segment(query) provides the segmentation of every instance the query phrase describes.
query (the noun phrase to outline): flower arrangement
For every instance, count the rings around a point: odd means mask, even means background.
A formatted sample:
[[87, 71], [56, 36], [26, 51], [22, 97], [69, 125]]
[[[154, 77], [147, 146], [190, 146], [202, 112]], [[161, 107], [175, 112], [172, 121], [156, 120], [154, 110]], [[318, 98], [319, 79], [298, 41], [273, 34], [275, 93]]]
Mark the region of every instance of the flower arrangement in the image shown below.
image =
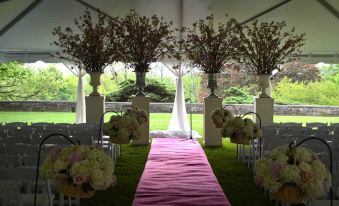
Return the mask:
[[229, 64], [231, 60], [235, 58], [235, 53], [236, 41], [233, 26], [234, 19], [229, 19], [225, 24], [219, 23], [217, 28], [215, 27], [214, 22], [214, 16], [209, 14], [206, 18], [193, 23], [193, 28], [183, 28], [182, 31], [186, 36], [184, 40], [180, 42], [188, 59], [190, 60], [193, 67], [197, 67], [206, 73], [218, 73], [225, 68], [225, 65]]
[[309, 200], [318, 198], [324, 195], [328, 191], [331, 184], [331, 175], [323, 163], [319, 159], [315, 152], [309, 149], [302, 147], [297, 147], [290, 149], [287, 144], [274, 149], [264, 156], [256, 161], [256, 175], [255, 179], [257, 184], [263, 186], [270, 191], [275, 198], [288, 202], [295, 203], [300, 203]]
[[280, 65], [294, 60], [293, 56], [297, 55], [300, 51], [299, 48], [304, 45], [305, 38], [305, 34], [303, 33], [299, 35], [295, 33], [295, 29], [293, 28], [288, 31], [284, 31], [286, 24], [284, 21], [280, 22], [269, 22], [271, 23], [263, 22], [258, 25], [258, 21], [254, 21], [251, 27], [244, 25], [242, 25], [238, 22], [234, 20], [236, 36], [236, 45], [235, 49], [240, 58], [240, 62], [241, 62], [247, 65], [249, 71], [258, 73], [258, 75], [263, 74], [267, 74], [271, 75], [273, 70], [280, 70], [279, 64]]
[[122, 62], [128, 64], [130, 68], [133, 68], [135, 72], [148, 72], [150, 64], [164, 57], [172, 58], [177, 54], [175, 53], [176, 43], [175, 37], [173, 34], [175, 30], [171, 28], [173, 23], [164, 21], [163, 17], [159, 18], [158, 16], [154, 15], [150, 18], [141, 15], [134, 10], [130, 10], [130, 13], [123, 17], [119, 21], [119, 30], [115, 29], [116, 25], [113, 19], [112, 28], [122, 42], [121, 52], [122, 54]]
[[116, 184], [116, 178], [113, 174], [114, 168], [113, 160], [101, 150], [81, 145], [73, 145], [73, 146], [62, 148], [53, 148], [43, 163], [42, 168], [42, 174], [47, 178], [53, 179], [60, 190], [64, 193], [72, 196], [85, 198], [94, 195], [95, 190], [104, 190], [111, 186]]
[[143, 110], [139, 110], [135, 108], [130, 108], [125, 111], [124, 114], [120, 114], [112, 115], [108, 123], [105, 123], [104, 133], [110, 137], [111, 142], [119, 144], [129, 144], [131, 140], [136, 140], [142, 137], [144, 133], [143, 125], [148, 123], [149, 120], [147, 112]]
[[214, 124], [216, 128], [221, 128], [225, 122], [233, 118], [235, 118], [234, 117], [233, 113], [229, 110], [222, 108], [221, 109], [217, 109], [212, 112], [210, 116], [211, 120]]
[[120, 50], [121, 46], [121, 40], [116, 35], [116, 30], [120, 28], [117, 26], [118, 18], [110, 18], [110, 26], [108, 27], [108, 18], [102, 14], [98, 13], [97, 22], [93, 22], [91, 14], [87, 9], [81, 17], [75, 19], [74, 21], [76, 29], [74, 29], [67, 27], [63, 30], [60, 26], [54, 29], [52, 33], [58, 39], [52, 43], [61, 49], [61, 52], [56, 52], [55, 56], [61, 59], [75, 63], [78, 68], [82, 68], [87, 72], [103, 72], [104, 68], [115, 61], [120, 60], [121, 56]]
[[222, 137], [229, 137], [231, 141], [231, 142], [239, 144], [249, 144], [250, 140], [259, 138], [262, 136], [262, 132], [260, 128], [250, 119], [238, 116], [233, 118], [229, 119], [223, 124], [221, 132]]

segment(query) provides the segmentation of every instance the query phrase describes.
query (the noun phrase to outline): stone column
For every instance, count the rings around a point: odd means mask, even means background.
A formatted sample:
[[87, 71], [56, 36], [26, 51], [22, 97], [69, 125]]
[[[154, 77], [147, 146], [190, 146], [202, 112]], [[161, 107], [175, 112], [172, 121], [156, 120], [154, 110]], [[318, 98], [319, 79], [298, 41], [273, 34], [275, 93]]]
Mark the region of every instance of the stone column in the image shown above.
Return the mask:
[[86, 122], [92, 124], [98, 124], [100, 123], [100, 119], [102, 115], [105, 111], [105, 96], [87, 96], [85, 97], [86, 105]]
[[[140, 96], [133, 96], [132, 99], [132, 106], [137, 108], [145, 110], [148, 114], [149, 116], [150, 114], [149, 109], [150, 97]], [[148, 145], [149, 143], [149, 123], [148, 123], [144, 125], [144, 129], [145, 131], [144, 136], [140, 138], [137, 140], [133, 140], [132, 143], [134, 145]], [[152, 120], [149, 117], [150, 121]]]
[[[274, 107], [274, 99], [272, 98], [261, 98], [255, 97], [254, 104], [254, 112], [256, 112], [261, 118], [262, 124], [273, 123]], [[260, 123], [257, 121], [259, 121], [255, 114], [253, 117], [254, 121]]]
[[216, 128], [211, 120], [210, 115], [212, 111], [218, 108], [222, 108], [222, 98], [218, 98], [212, 97], [210, 98], [206, 97], [208, 98], [204, 98], [204, 111], [203, 115], [204, 121], [203, 125], [204, 133], [204, 145], [207, 146], [222, 146], [221, 128]]

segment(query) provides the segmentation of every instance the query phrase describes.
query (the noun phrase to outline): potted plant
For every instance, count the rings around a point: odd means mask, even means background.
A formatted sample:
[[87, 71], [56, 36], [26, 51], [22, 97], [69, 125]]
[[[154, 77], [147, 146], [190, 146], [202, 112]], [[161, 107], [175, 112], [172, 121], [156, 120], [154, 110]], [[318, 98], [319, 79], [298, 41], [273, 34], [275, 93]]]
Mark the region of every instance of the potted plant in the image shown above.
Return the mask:
[[255, 178], [256, 184], [260, 185], [271, 192], [272, 196], [276, 199], [294, 204], [303, 203], [309, 200], [316, 199], [322, 196], [328, 192], [331, 185], [331, 176], [327, 168], [321, 161], [315, 152], [309, 149], [302, 147], [295, 147], [290, 149], [288, 145], [284, 145], [275, 148], [261, 158], [257, 160], [255, 165], [256, 169], [256, 174]]
[[231, 143], [242, 144], [250, 144], [250, 141], [262, 137], [262, 132], [260, 126], [257, 126], [252, 120], [248, 118], [244, 118], [245, 115], [241, 116], [237, 116], [233, 118], [230, 118], [223, 123], [221, 133], [222, 137], [225, 137], [230, 138]]
[[236, 50], [240, 58], [240, 62], [246, 64], [250, 72], [255, 72], [259, 77], [259, 86], [261, 89], [261, 93], [258, 97], [265, 98], [270, 97], [266, 90], [271, 87], [270, 79], [273, 70], [280, 70], [279, 64], [280, 65], [294, 60], [293, 56], [300, 53], [300, 47], [304, 45], [305, 35], [304, 33], [300, 34], [295, 34], [295, 29], [285, 30], [286, 24], [284, 21], [280, 22], [263, 22], [259, 24], [257, 20], [253, 22], [252, 26], [242, 25], [238, 22], [234, 20], [235, 26], [237, 43]]
[[107, 17], [99, 13], [95, 23], [90, 13], [87, 9], [82, 16], [74, 19], [75, 28], [73, 29], [69, 27], [63, 29], [59, 26], [53, 30], [52, 34], [57, 37], [57, 40], [52, 43], [60, 48], [61, 52], [56, 52], [56, 57], [68, 61], [73, 62], [77, 67], [82, 68], [90, 75], [91, 79], [90, 84], [93, 88], [93, 92], [89, 96], [96, 96], [100, 95], [98, 92], [98, 87], [100, 84], [100, 78], [106, 66], [120, 59], [120, 39], [113, 35], [112, 28], [113, 22], [117, 22], [118, 18], [110, 18], [110, 27], [108, 27], [108, 23]]
[[73, 145], [62, 149], [56, 147], [52, 149], [42, 165], [42, 172], [45, 177], [54, 180], [59, 191], [60, 192], [68, 196], [83, 198], [89, 198], [93, 196], [96, 190], [104, 190], [116, 184], [116, 177], [114, 174], [114, 167], [113, 160], [101, 150], [96, 148], [91, 148], [81, 145]]
[[148, 114], [143, 110], [132, 107], [123, 112], [123, 110], [120, 114], [116, 112], [116, 115], [112, 115], [108, 123], [105, 123], [104, 133], [109, 136], [112, 143], [119, 144], [129, 144], [131, 140], [136, 140], [140, 138], [144, 135], [144, 131], [143, 126], [149, 122]]
[[[174, 29], [172, 29], [172, 22], [168, 22], [164, 21], [163, 17], [159, 18], [158, 16], [154, 15], [150, 18], [141, 15], [134, 10], [129, 10], [131, 11], [120, 20], [120, 28], [117, 32], [117, 36], [121, 39], [122, 43], [121, 49], [122, 61], [123, 62], [133, 69], [136, 74], [136, 84], [135, 84], [139, 91], [136, 95], [139, 96], [144, 96], [143, 89], [146, 85], [145, 81], [145, 77], [150, 68], [150, 64], [159, 60], [165, 57], [171, 58], [175, 56], [175, 49], [176, 43], [174, 34]], [[113, 20], [111, 24], [114, 31], [115, 25]]]
[[183, 28], [183, 32], [186, 34], [185, 39], [181, 41], [184, 52], [188, 60], [190, 60], [193, 67], [197, 67], [199, 68], [208, 75], [208, 87], [211, 91], [209, 97], [216, 97], [215, 90], [217, 86], [217, 74], [221, 72], [225, 67], [225, 65], [229, 64], [232, 59], [234, 59], [235, 38], [233, 26], [233, 20], [229, 19], [226, 23], [219, 23], [217, 27], [214, 24], [214, 19], [213, 15], [209, 15], [204, 20], [200, 20], [194, 23], [192, 29], [188, 28]]

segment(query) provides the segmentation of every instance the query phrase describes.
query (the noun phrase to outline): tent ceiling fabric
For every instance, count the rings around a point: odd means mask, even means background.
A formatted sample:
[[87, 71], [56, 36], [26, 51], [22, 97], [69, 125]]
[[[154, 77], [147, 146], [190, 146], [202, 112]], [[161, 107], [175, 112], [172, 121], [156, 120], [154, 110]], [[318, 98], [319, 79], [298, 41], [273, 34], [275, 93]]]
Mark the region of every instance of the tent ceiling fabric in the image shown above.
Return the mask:
[[[55, 39], [51, 33], [52, 29], [58, 26], [72, 26], [74, 18], [81, 15], [86, 7], [77, 0], [44, 0], [0, 37], [0, 61], [15, 59], [24, 62], [32, 62], [40, 59], [47, 62], [51, 62], [56, 61], [49, 57], [48, 53], [58, 50], [50, 44]], [[184, 26], [189, 26], [195, 21], [203, 18], [210, 14], [214, 14], [217, 21], [222, 21], [226, 13], [231, 17], [235, 17], [241, 22], [246, 20], [278, 4], [284, 2], [283, 0], [179, 0], [83, 0], [82, 1], [112, 16], [123, 15], [131, 9], [135, 9], [142, 14], [147, 15], [157, 14], [162, 16], [166, 19], [172, 20], [175, 26], [180, 25], [180, 10], [182, 7], [182, 21]], [[286, 21], [288, 27], [295, 26], [297, 33], [306, 32], [306, 43], [302, 49], [302, 60], [306, 62], [316, 62], [339, 63], [339, 59], [336, 54], [339, 54], [339, 42], [337, 39], [339, 32], [339, 19], [325, 8], [318, 0], [292, 0], [279, 7], [259, 17], [258, 21]], [[0, 31], [17, 16], [32, 4], [36, 0], [10, 0], [0, 2]], [[339, 11], [339, 0], [324, 0], [335, 9]]]

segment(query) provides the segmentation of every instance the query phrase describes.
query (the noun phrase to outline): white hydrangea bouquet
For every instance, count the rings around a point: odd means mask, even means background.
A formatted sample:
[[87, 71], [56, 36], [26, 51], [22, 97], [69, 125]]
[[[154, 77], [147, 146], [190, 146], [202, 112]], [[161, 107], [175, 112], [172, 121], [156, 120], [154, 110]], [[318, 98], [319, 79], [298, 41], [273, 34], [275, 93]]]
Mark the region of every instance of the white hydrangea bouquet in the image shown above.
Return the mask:
[[243, 144], [250, 144], [250, 140], [259, 138], [262, 136], [262, 132], [260, 128], [250, 119], [241, 117], [239, 116], [228, 120], [223, 124], [221, 132], [222, 137], [228, 137], [232, 143]]
[[306, 201], [318, 198], [322, 196], [327, 192], [328, 192], [331, 185], [331, 176], [328, 170], [325, 166], [319, 159], [316, 153], [309, 149], [302, 147], [297, 147], [289, 149], [288, 145], [283, 145], [272, 150], [272, 151], [256, 161], [256, 173], [255, 180], [257, 184], [262, 186], [271, 192], [273, 197], [286, 202], [295, 203], [302, 203]]
[[105, 123], [104, 134], [110, 136], [111, 143], [122, 144], [129, 144], [131, 140], [135, 140], [141, 138], [144, 134], [144, 130], [143, 126], [148, 123], [149, 119], [146, 111], [137, 109], [137, 108], [132, 107], [123, 112], [125, 113], [121, 112], [121, 114], [117, 113], [111, 117], [108, 123]]
[[73, 145], [62, 149], [56, 147], [52, 149], [44, 161], [42, 167], [42, 174], [47, 178], [54, 180], [60, 192], [70, 196], [82, 198], [88, 198], [93, 196], [96, 190], [104, 190], [111, 186], [115, 185], [117, 180], [115, 175], [113, 175], [114, 171], [114, 167], [113, 160], [101, 150], [96, 148], [91, 148], [81, 145]]
[[221, 128], [226, 121], [230, 119], [234, 118], [234, 116], [232, 112], [231, 111], [224, 108], [219, 108], [221, 109], [216, 109], [212, 112], [210, 116], [211, 120], [215, 126], [217, 128]]

